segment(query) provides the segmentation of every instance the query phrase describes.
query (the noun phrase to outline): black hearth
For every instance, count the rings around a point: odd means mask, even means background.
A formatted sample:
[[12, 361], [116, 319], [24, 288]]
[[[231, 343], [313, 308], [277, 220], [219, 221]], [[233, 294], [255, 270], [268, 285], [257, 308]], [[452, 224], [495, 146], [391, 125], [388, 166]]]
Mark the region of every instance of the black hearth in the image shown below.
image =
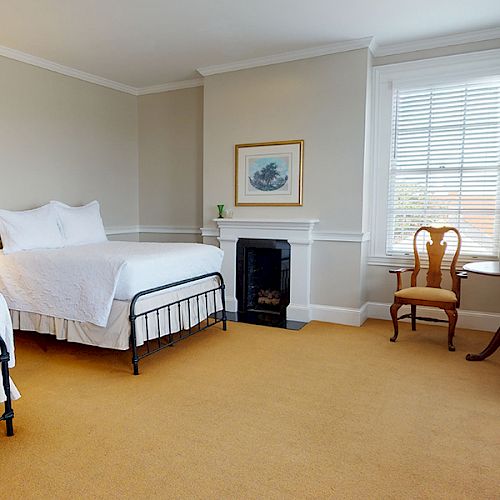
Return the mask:
[[238, 301], [238, 315], [239, 321], [257, 324], [282, 327], [286, 326], [286, 309], [290, 302], [290, 244], [284, 240], [256, 239], [239, 239], [237, 245], [237, 273], [236, 294]]

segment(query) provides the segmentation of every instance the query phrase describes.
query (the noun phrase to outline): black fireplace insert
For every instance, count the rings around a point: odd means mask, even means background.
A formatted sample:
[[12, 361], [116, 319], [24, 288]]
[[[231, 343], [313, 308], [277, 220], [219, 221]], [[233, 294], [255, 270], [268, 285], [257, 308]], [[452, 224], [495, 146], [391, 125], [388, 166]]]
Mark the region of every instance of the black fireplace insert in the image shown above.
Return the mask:
[[258, 239], [239, 239], [237, 243], [237, 271], [236, 294], [238, 301], [238, 315], [239, 321], [250, 323], [281, 327], [286, 326], [286, 309], [290, 302], [290, 244], [284, 240]]

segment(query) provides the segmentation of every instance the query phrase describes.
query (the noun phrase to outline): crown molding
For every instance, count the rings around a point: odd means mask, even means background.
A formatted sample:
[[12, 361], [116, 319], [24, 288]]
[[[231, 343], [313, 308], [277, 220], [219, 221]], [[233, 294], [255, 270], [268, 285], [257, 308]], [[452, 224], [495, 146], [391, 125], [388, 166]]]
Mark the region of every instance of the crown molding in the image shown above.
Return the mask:
[[399, 43], [379, 45], [374, 43], [371, 49], [374, 56], [379, 57], [432, 49], [469, 43], [500, 39], [500, 28], [493, 28], [484, 30], [468, 32], [422, 39]]
[[136, 90], [136, 95], [145, 95], [158, 93], [177, 90], [183, 89], [192, 88], [203, 86], [204, 82], [203, 78], [196, 78], [196, 79], [177, 81], [164, 84], [138, 88]]
[[300, 50], [293, 51], [255, 58], [242, 60], [234, 62], [216, 65], [207, 66], [198, 68], [197, 71], [203, 76], [209, 76], [222, 73], [270, 65], [311, 58], [369, 47], [372, 43], [374, 37], [367, 37], [358, 39], [338, 42], [332, 44]]
[[35, 66], [67, 76], [91, 83], [136, 96], [150, 94], [195, 87], [203, 86], [203, 78], [171, 82], [159, 85], [144, 87], [135, 87], [111, 80], [92, 74], [85, 72], [42, 58], [14, 49], [0, 45], [0, 56]]
[[[392, 44], [378, 45], [373, 37], [368, 37], [357, 39], [337, 42], [327, 45], [256, 58], [237, 61], [229, 63], [202, 67], [196, 70], [203, 76], [208, 76], [228, 72], [306, 59], [364, 48], [368, 48], [374, 56], [378, 57], [438, 48], [469, 43], [500, 39], [500, 28], [494, 28], [483, 30], [456, 34]], [[0, 46], [0, 56], [25, 63], [67, 76], [122, 92], [137, 96], [203, 86], [203, 78], [198, 78], [142, 87], [136, 87], [95, 75], [8, 47]]]
[[13, 49], [4, 46], [0, 46], [0, 56], [1, 56], [48, 70], [84, 81], [130, 94], [136, 95], [137, 89], [131, 86], [117, 82], [95, 75], [88, 73], [66, 66], [29, 54]]

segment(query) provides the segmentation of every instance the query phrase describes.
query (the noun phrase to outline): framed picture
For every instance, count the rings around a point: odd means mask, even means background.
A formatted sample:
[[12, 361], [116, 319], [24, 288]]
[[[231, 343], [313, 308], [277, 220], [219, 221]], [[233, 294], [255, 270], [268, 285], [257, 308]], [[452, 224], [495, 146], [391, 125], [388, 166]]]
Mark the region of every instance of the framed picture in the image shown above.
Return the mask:
[[304, 140], [287, 141], [247, 144], [240, 144], [235, 146], [235, 206], [302, 206], [303, 158]]

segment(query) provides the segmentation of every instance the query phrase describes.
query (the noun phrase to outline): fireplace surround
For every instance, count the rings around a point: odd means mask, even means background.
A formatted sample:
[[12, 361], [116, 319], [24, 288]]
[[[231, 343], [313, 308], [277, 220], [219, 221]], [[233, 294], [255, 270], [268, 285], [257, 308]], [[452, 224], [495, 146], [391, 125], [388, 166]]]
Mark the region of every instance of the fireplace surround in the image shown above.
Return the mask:
[[237, 244], [240, 239], [259, 239], [282, 240], [290, 244], [290, 291], [289, 304], [286, 310], [287, 320], [302, 322], [309, 322], [311, 318], [310, 303], [311, 277], [311, 263], [312, 233], [315, 226], [319, 221], [315, 219], [215, 219], [219, 232], [218, 238], [221, 248], [224, 252], [222, 271], [226, 285], [226, 310], [237, 313], [238, 309], [238, 300], [236, 295], [237, 281]]

